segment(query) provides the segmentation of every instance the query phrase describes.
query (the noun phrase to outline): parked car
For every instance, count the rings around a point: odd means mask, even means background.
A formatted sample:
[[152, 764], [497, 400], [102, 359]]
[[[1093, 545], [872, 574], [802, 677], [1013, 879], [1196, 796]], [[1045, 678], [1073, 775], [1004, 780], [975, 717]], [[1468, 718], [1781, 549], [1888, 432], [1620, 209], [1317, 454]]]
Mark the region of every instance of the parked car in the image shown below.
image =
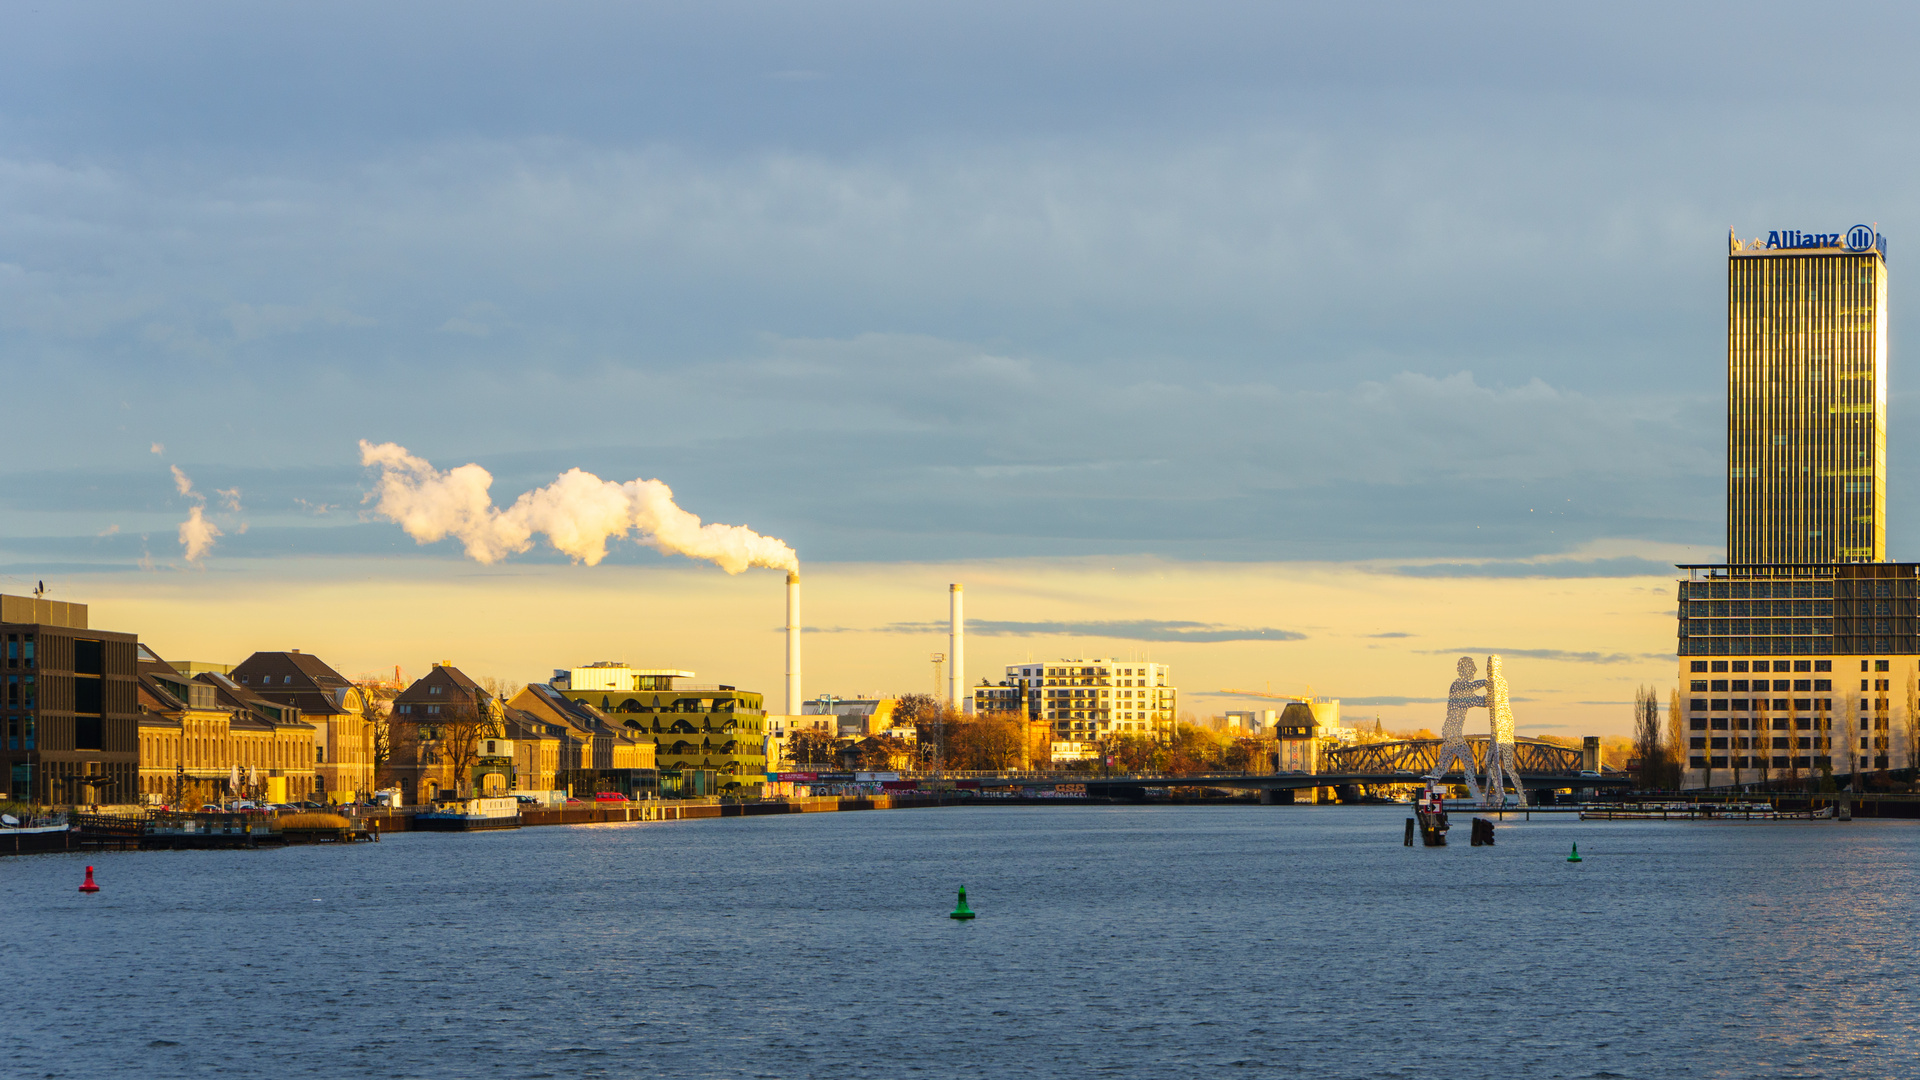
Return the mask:
[[618, 802], [622, 803], [631, 801], [626, 795], [616, 792], [600, 792], [595, 795], [595, 802]]

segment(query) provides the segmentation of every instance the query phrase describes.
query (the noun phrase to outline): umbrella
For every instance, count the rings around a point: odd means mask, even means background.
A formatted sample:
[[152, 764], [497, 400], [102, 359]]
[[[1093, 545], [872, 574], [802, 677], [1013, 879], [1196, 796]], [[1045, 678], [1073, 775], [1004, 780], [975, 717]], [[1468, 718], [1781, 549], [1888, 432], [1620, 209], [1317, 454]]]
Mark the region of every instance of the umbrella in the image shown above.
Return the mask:
[[238, 794], [241, 782], [239, 768], [236, 762], [231, 768], [229, 781], [230, 789], [230, 793]]

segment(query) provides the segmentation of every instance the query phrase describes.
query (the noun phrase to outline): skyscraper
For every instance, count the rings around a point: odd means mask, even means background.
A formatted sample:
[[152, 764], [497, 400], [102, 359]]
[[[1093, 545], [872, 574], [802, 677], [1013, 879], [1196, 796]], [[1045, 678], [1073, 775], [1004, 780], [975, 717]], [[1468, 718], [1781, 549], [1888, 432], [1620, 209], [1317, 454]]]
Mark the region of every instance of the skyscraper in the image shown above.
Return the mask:
[[1731, 235], [1728, 268], [1728, 406], [1727, 559], [1730, 564], [1810, 564], [1883, 561], [1885, 557], [1885, 414], [1887, 395], [1887, 289], [1884, 239], [1873, 229], [1861, 224], [1843, 234], [1778, 231], [1745, 243]]
[[1910, 734], [1896, 730], [1895, 716], [1920, 713], [1920, 564], [1885, 561], [1885, 417], [1888, 373], [1886, 243], [1873, 228], [1859, 224], [1844, 233], [1772, 232], [1764, 240], [1731, 240], [1729, 253], [1727, 563], [1687, 566], [1678, 590], [1678, 671], [1685, 732], [1680, 752], [1685, 787], [1885, 770], [1920, 758]]

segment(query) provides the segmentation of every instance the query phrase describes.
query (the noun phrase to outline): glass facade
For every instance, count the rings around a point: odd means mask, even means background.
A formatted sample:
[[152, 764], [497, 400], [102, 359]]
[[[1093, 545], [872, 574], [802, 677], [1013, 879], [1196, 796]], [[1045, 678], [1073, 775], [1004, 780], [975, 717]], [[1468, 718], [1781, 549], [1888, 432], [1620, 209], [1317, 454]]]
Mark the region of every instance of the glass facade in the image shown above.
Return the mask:
[[1690, 578], [1678, 584], [1678, 655], [1683, 656], [1851, 656], [1920, 655], [1920, 563], [1857, 563], [1792, 566], [1689, 566]]
[[1885, 553], [1886, 264], [1878, 236], [1873, 250], [1849, 251], [1836, 246], [1798, 250], [1735, 242], [1729, 258], [1727, 558], [1731, 564], [1802, 564], [1880, 561]]

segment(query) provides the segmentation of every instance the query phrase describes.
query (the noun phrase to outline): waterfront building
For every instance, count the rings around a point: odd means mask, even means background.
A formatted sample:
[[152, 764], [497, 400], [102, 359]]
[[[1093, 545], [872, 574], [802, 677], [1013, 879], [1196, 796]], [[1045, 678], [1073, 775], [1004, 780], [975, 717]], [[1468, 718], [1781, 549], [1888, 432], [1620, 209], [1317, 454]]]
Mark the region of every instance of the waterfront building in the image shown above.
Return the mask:
[[[695, 673], [676, 669], [636, 669], [623, 664], [603, 662], [584, 667], [558, 670], [546, 688], [569, 700], [595, 708], [612, 725], [652, 740], [663, 788], [676, 784], [681, 773], [711, 772], [719, 793], [756, 796], [767, 778], [766, 722], [763, 695], [730, 685], [690, 683]], [[700, 785], [681, 785], [680, 791], [698, 791]]]
[[0, 596], [0, 680], [5, 684], [0, 706], [6, 732], [3, 756], [8, 793], [13, 800], [52, 804], [129, 804], [138, 801], [138, 766], [136, 635], [89, 629], [87, 605], [30, 597]]
[[1920, 642], [1915, 606], [1920, 600], [1920, 564], [1885, 562], [1887, 346], [1887, 275], [1884, 238], [1865, 225], [1840, 233], [1774, 232], [1764, 239], [1731, 241], [1728, 274], [1727, 563], [1684, 566], [1677, 597], [1677, 657], [1684, 744], [1680, 749], [1685, 787], [1874, 771], [1911, 765], [1916, 749], [1894, 721], [1918, 708], [1914, 680]]
[[1119, 737], [1143, 737], [1169, 741], [1173, 734], [1177, 705], [1177, 688], [1172, 685], [1169, 665], [1102, 658], [1076, 658], [1006, 666], [1006, 677], [999, 686], [983, 685], [975, 688], [975, 711], [1024, 712], [1031, 719], [1049, 722], [1056, 760], [1078, 760], [1097, 755], [1094, 745]]
[[657, 788], [657, 749], [637, 719], [615, 719], [585, 700], [572, 699], [551, 685], [532, 684], [524, 688], [507, 704], [556, 738], [555, 755], [556, 768], [549, 786], [586, 798], [605, 790], [633, 796], [650, 793]]
[[227, 673], [231, 679], [265, 699], [297, 706], [304, 721], [313, 725], [316, 732], [314, 756], [317, 797], [334, 802], [350, 802], [374, 790], [374, 725], [366, 716], [361, 692], [355, 685], [316, 656], [296, 649], [283, 652], [256, 652]]
[[[297, 706], [266, 699], [204, 664], [169, 664], [144, 644], [137, 646], [139, 773], [140, 799], [147, 804], [192, 807], [206, 801], [244, 795], [274, 802], [308, 799], [316, 794], [316, 727], [306, 722]], [[199, 675], [185, 675], [183, 668], [198, 669]]]
[[501, 794], [515, 787], [514, 748], [504, 728], [503, 703], [495, 701], [488, 691], [449, 663], [441, 662], [394, 698], [385, 786], [399, 786], [405, 804], [429, 803], [438, 798], [475, 792], [487, 795]]

